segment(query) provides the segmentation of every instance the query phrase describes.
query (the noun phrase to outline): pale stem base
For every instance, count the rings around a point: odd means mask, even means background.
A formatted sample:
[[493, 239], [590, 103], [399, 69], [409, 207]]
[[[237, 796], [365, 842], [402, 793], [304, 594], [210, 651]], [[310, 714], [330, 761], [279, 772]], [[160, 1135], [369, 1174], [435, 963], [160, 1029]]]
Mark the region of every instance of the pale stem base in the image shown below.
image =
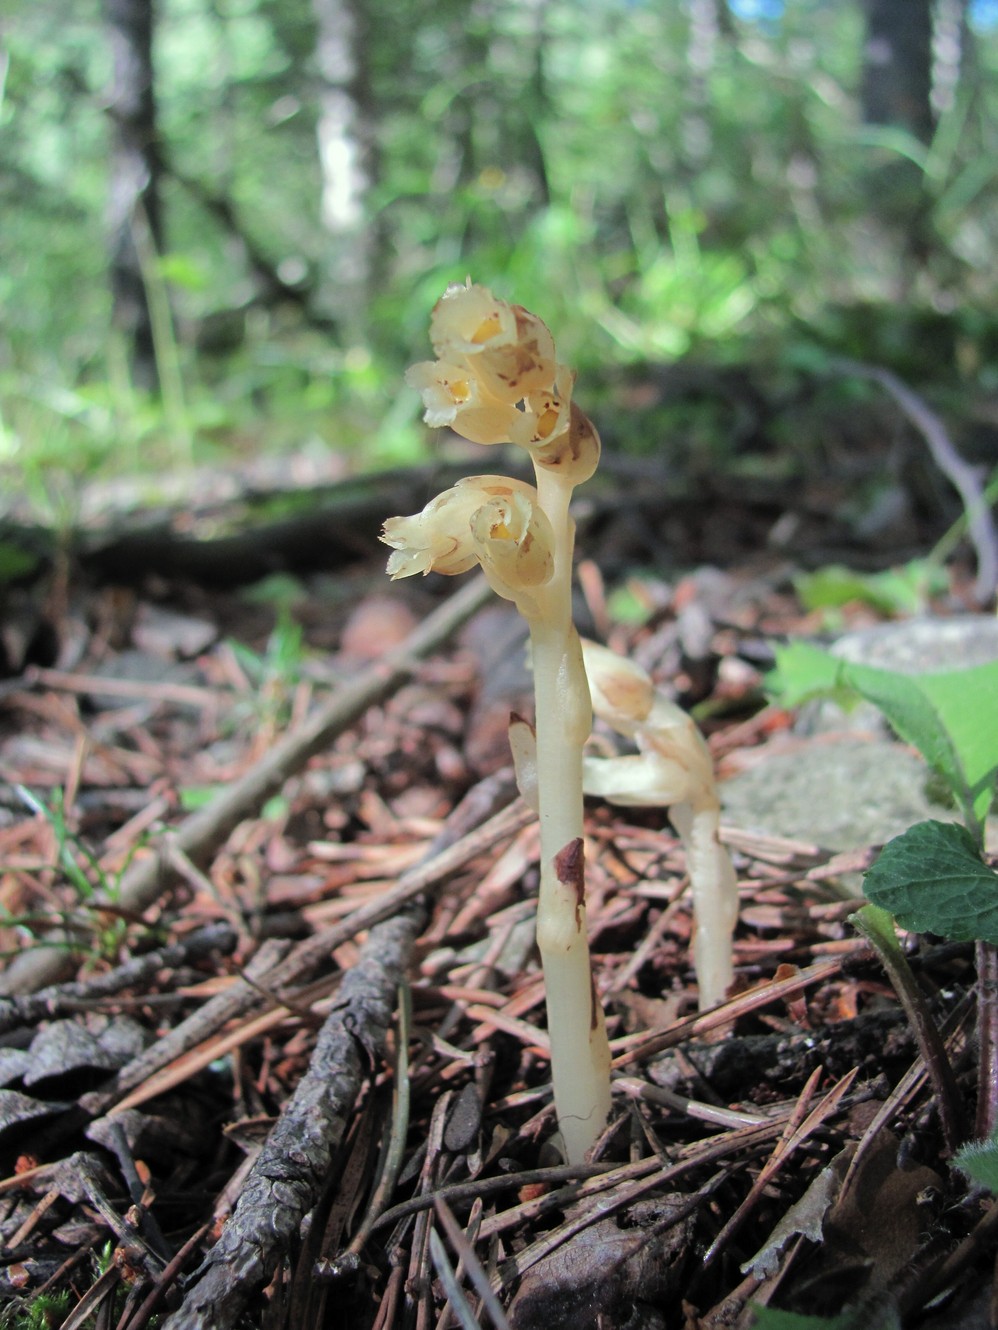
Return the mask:
[[544, 970], [556, 1111], [569, 1163], [582, 1162], [605, 1125], [611, 1108], [610, 1055], [602, 1009], [593, 982], [587, 937], [583, 853], [583, 747], [591, 731], [592, 713], [579, 639], [571, 620], [572, 524], [567, 512], [571, 488], [553, 484], [549, 477], [538, 475], [538, 492], [557, 539], [554, 577], [545, 588], [538, 615], [529, 617], [535, 686], [537, 775], [539, 805], [541, 880], [536, 934]]

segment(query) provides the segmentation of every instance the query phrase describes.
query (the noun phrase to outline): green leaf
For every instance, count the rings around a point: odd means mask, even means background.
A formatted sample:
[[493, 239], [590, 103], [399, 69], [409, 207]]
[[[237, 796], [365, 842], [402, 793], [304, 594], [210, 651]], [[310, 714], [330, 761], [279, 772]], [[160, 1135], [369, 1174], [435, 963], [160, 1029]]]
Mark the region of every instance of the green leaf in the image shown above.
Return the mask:
[[892, 913], [902, 927], [914, 932], [931, 932], [955, 941], [982, 940], [998, 944], [998, 875], [982, 861], [972, 834], [958, 824], [929, 821], [917, 824], [885, 846], [878, 859], [865, 876], [865, 893], [869, 900]]
[[933, 674], [907, 675], [860, 665], [846, 664], [842, 680], [879, 707], [901, 738], [914, 745], [947, 782], [971, 822], [982, 823], [993, 799], [995, 774], [998, 769], [998, 662], [963, 670]]
[[812, 572], [799, 574], [794, 580], [795, 590], [807, 610], [839, 608], [850, 603], [866, 604], [886, 614], [916, 614], [925, 606], [927, 593], [939, 587], [940, 570], [926, 561], [915, 560], [902, 567], [874, 573], [857, 572], [842, 565], [830, 565]]
[[902, 739], [916, 747], [945, 781], [959, 802], [968, 825], [978, 833], [993, 801], [998, 758], [998, 661], [962, 670], [910, 675], [844, 661], [804, 642], [777, 649], [777, 667], [767, 678], [767, 687], [784, 705], [793, 706], [820, 695], [840, 701], [860, 696], [878, 707]]
[[843, 661], [806, 642], [797, 641], [775, 647], [776, 666], [765, 678], [766, 689], [781, 705], [792, 708], [816, 698], [830, 698], [845, 706], [856, 702], [856, 691], [840, 682]]
[[220, 785], [203, 785], [182, 788], [179, 792], [179, 801], [182, 810], [186, 812], [195, 812], [210, 805], [224, 787]]
[[202, 264], [190, 256], [178, 253], [169, 253], [161, 256], [158, 263], [159, 276], [164, 281], [190, 292], [201, 292], [209, 287], [209, 278]]
[[985, 1187], [993, 1193], [998, 1193], [998, 1134], [993, 1134], [987, 1140], [969, 1143], [960, 1149], [953, 1158], [954, 1165], [974, 1181]]
[[38, 556], [33, 554], [11, 541], [0, 541], [0, 584], [14, 581], [32, 574], [38, 567], [40, 561]]

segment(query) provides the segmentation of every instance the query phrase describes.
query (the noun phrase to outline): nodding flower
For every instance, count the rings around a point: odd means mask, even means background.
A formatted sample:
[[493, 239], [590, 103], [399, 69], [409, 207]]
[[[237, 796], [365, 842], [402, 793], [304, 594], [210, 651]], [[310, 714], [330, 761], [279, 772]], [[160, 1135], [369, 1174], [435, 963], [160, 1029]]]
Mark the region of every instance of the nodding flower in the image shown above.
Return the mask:
[[393, 548], [387, 568], [392, 580], [430, 571], [451, 575], [461, 574], [479, 563], [496, 591], [508, 599], [516, 599], [519, 593], [545, 584], [552, 576], [554, 539], [549, 520], [537, 502], [536, 489], [523, 481], [497, 476], [466, 477], [428, 503], [421, 512], [413, 516], [387, 519], [381, 540]]
[[440, 359], [469, 367], [490, 394], [503, 401], [515, 404], [531, 393], [544, 391], [552, 386], [558, 370], [552, 335], [543, 322], [521, 306], [510, 304], [494, 296], [490, 289], [477, 285], [452, 285], [435, 305], [431, 318], [430, 335], [435, 352]]

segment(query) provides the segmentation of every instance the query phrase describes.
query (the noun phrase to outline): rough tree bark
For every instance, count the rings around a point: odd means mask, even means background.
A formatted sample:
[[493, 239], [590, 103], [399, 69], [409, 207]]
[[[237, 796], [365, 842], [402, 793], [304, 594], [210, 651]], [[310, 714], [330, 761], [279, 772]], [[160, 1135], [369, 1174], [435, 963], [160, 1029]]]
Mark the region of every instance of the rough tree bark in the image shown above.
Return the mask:
[[110, 151], [107, 216], [109, 235], [109, 261], [114, 323], [128, 341], [134, 382], [143, 388], [154, 389], [158, 384], [152, 322], [142, 268], [142, 251], [156, 252], [161, 241], [161, 214], [159, 196], [160, 161], [158, 156], [152, 53], [154, 21], [153, 0], [103, 0], [104, 16], [114, 64], [107, 106], [113, 128]]

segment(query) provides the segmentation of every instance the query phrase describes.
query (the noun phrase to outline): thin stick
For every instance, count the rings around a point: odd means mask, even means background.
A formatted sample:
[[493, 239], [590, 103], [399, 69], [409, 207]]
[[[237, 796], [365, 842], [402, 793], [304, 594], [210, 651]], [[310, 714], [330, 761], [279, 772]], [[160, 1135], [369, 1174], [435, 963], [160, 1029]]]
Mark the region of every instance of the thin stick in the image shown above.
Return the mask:
[[975, 468], [960, 455], [949, 436], [944, 424], [923, 399], [888, 369], [859, 362], [844, 360], [834, 362], [840, 372], [872, 380], [884, 388], [923, 437], [933, 460], [956, 490], [964, 507], [968, 534], [976, 552], [978, 566], [973, 595], [978, 605], [985, 605], [994, 597], [998, 581], [998, 530]]

